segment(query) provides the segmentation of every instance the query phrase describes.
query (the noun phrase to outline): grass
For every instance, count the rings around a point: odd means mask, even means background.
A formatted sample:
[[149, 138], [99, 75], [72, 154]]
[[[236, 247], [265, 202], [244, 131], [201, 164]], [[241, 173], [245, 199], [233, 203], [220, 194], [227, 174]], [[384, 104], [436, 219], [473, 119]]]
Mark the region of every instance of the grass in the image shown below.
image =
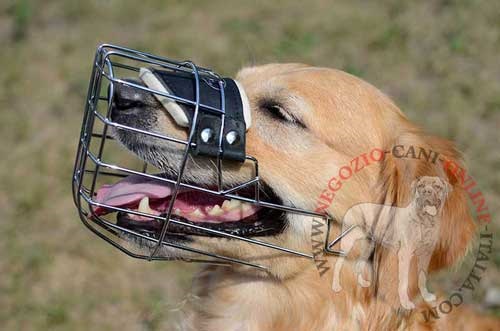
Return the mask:
[[[301, 62], [339, 68], [364, 78], [392, 96], [410, 118], [432, 132], [455, 140], [465, 155], [472, 173], [487, 196], [496, 234], [500, 234], [500, 151], [498, 147], [500, 123], [500, 67], [497, 62], [500, 51], [500, 6], [498, 2], [485, 0], [459, 1], [406, 2], [387, 0], [379, 2], [341, 1], [334, 4], [325, 0], [307, 2], [261, 1], [244, 2], [146, 1], [47, 1], [21, 0], [0, 3], [0, 63], [0, 130], [1, 134], [0, 203], [0, 318], [3, 330], [169, 330], [170, 310], [183, 299], [192, 267], [181, 264], [139, 262], [126, 257], [89, 233], [79, 223], [71, 200], [70, 176], [93, 53], [97, 44], [107, 41], [179, 59], [190, 59], [230, 76], [244, 65], [271, 62]], [[499, 286], [500, 251], [496, 240], [493, 261], [482, 281], [482, 287]]]

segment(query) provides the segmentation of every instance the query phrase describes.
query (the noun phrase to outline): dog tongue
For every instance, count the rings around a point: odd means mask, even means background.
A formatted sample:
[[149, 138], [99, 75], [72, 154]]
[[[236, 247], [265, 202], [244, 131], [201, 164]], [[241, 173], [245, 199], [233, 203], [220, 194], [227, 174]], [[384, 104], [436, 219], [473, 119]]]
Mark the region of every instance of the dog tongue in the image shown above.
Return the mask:
[[159, 180], [147, 178], [141, 176], [133, 175], [127, 177], [115, 184], [111, 185], [103, 185], [97, 192], [96, 201], [99, 203], [106, 204], [112, 206], [123, 206], [136, 203], [146, 196], [153, 199], [162, 199], [172, 195], [172, 188], [165, 183]]
[[[95, 202], [112, 207], [117, 207], [134, 210], [140, 207], [139, 203], [144, 197], [148, 197], [151, 209], [148, 213], [159, 215], [167, 209], [174, 186], [157, 179], [153, 179], [137, 175], [133, 175], [127, 177], [112, 185], [104, 185], [96, 192]], [[215, 196], [205, 194], [184, 188], [180, 190], [178, 196], [174, 203], [174, 212], [178, 215], [187, 218], [191, 221], [196, 222], [225, 222], [238, 221], [254, 214], [259, 211], [259, 207], [241, 202], [236, 200]], [[99, 206], [94, 207], [94, 213], [99, 216], [111, 212], [109, 208]], [[147, 218], [135, 216], [129, 216], [137, 220], [142, 220]]]
[[424, 207], [424, 209], [428, 214], [432, 216], [436, 216], [437, 212], [437, 208], [436, 207], [431, 205], [428, 205]]

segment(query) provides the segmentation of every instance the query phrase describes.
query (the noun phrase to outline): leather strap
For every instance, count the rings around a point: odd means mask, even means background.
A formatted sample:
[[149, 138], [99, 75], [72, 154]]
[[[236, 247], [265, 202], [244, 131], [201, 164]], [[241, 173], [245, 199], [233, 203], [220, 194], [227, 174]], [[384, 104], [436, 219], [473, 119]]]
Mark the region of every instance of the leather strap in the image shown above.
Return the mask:
[[[223, 78], [222, 81], [212, 77], [199, 75], [199, 88], [200, 104], [194, 138], [195, 146], [192, 154], [216, 157], [221, 153], [221, 158], [245, 162], [245, 140], [246, 126], [244, 117], [242, 96], [235, 81], [230, 78]], [[185, 72], [170, 71], [151, 69], [151, 71], [164, 87], [168, 88], [175, 96], [195, 102], [196, 83], [193, 75]], [[194, 106], [179, 102], [175, 102], [182, 108], [191, 125], [193, 119], [194, 111]], [[222, 124], [222, 114], [210, 110], [209, 107], [222, 110], [222, 95], [220, 81], [223, 89], [224, 99], [224, 120]], [[221, 151], [219, 149], [219, 138], [221, 129], [223, 129]]]

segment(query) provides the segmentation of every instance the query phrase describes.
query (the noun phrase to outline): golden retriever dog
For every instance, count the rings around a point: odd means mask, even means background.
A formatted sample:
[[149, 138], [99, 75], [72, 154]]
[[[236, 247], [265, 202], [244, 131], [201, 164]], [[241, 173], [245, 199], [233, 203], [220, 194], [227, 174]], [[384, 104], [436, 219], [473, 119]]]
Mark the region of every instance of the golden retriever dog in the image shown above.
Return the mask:
[[[347, 257], [328, 256], [330, 265], [343, 258], [343, 266], [340, 278], [343, 290], [337, 293], [331, 290], [333, 274], [321, 276], [312, 260], [239, 240], [223, 238], [171, 223], [166, 238], [168, 242], [188, 244], [192, 248], [256, 263], [266, 267], [266, 271], [238, 264], [231, 267], [212, 265], [203, 267], [195, 277], [191, 304], [182, 319], [181, 330], [211, 331], [234, 330], [262, 331], [383, 330], [457, 330], [452, 314], [438, 320], [425, 322], [417, 309], [409, 311], [401, 309], [398, 291], [398, 258], [376, 241], [374, 246], [361, 239], [350, 251]], [[396, 145], [420, 146], [435, 151], [447, 159], [460, 163], [460, 157], [452, 142], [427, 134], [407, 119], [390, 99], [368, 83], [341, 71], [298, 64], [271, 64], [242, 69], [236, 77], [248, 96], [252, 112], [252, 125], [247, 133], [246, 152], [259, 160], [259, 174], [262, 185], [262, 199], [308, 210], [315, 210], [317, 198], [324, 190], [329, 178], [354, 157], [375, 147], [386, 150]], [[387, 155], [383, 161], [365, 168], [344, 185], [326, 211], [337, 221], [331, 222], [330, 241], [340, 234], [342, 217], [350, 207], [362, 202], [404, 206], [412, 199], [411, 183], [420, 176], [442, 177], [452, 188], [440, 211], [440, 224], [433, 240], [435, 246], [429, 264], [429, 272], [450, 267], [464, 255], [475, 232], [475, 224], [467, 207], [466, 193], [453, 174], [436, 165], [423, 162], [409, 162]], [[182, 214], [189, 222], [304, 252], [311, 252], [311, 216], [278, 211], [257, 213], [258, 219], [251, 222], [203, 222], [198, 217], [196, 211]], [[161, 105], [151, 94], [123, 85], [116, 85], [112, 121], [186, 140], [188, 131], [177, 125]], [[118, 129], [112, 133], [124, 146], [148, 162], [162, 169], [174, 178], [182, 155], [183, 147], [152, 137]], [[191, 156], [184, 176], [185, 182], [207, 187], [216, 185], [213, 159]], [[353, 273], [357, 256], [371, 256], [366, 262], [371, 266], [378, 264], [370, 287], [360, 288]], [[224, 163], [224, 181], [232, 186], [253, 178], [253, 166]], [[199, 192], [197, 204], [212, 204], [211, 210], [239, 208], [248, 211], [255, 207], [232, 201], [215, 201], [208, 196], [202, 198]], [[418, 309], [427, 307], [427, 303], [416, 300], [418, 282], [412, 270], [408, 279], [407, 293]], [[155, 229], [147, 220], [132, 220], [122, 215], [119, 222], [123, 227]], [[185, 258], [193, 257], [193, 253], [164, 246], [160, 253], [166, 256]], [[152, 248], [143, 240], [131, 238], [131, 244], [147, 251]], [[475, 328], [491, 322], [478, 318], [466, 319]], [[191, 207], [188, 197], [190, 192], [177, 196]], [[154, 210], [156, 205], [147, 206], [147, 201], [137, 208]]]
[[[399, 277], [399, 297], [402, 307], [406, 309], [412, 309], [416, 307], [408, 296], [408, 282], [410, 271], [410, 262], [414, 256], [417, 260], [418, 287], [421, 295], [426, 302], [436, 301], [436, 296], [427, 290], [427, 276], [428, 266], [439, 237], [439, 226], [442, 209], [449, 190], [447, 181], [438, 177], [422, 176], [414, 181], [411, 186], [412, 197], [409, 205], [405, 207], [396, 207], [388, 205], [369, 203], [361, 203], [350, 208], [343, 217], [342, 222], [343, 232], [350, 231], [341, 241], [341, 251], [348, 254], [358, 239], [364, 239], [368, 236], [377, 243], [396, 250], [398, 255]], [[344, 259], [336, 259], [332, 288], [336, 292], [341, 291], [340, 274]], [[364, 280], [362, 272], [366, 260], [361, 259], [357, 262], [358, 284], [363, 287], [369, 287], [371, 280]], [[370, 253], [371, 249], [366, 251]]]

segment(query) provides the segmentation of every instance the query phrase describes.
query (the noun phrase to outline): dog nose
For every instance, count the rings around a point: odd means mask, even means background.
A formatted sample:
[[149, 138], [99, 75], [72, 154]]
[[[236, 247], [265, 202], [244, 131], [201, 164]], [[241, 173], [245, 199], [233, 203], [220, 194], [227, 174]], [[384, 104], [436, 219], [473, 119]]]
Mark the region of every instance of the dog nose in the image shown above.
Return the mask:
[[[148, 96], [148, 92], [144, 91], [140, 89], [126, 84], [114, 83], [112, 88], [108, 85], [108, 98], [112, 103], [110, 116], [112, 121], [121, 123], [120, 118], [129, 115], [136, 115], [146, 106]], [[134, 84], [144, 86], [141, 82], [131, 79], [125, 79], [125, 81]]]
[[[113, 100], [115, 107], [119, 110], [124, 110], [139, 106], [143, 103], [144, 98], [147, 92], [141, 90], [128, 85], [122, 84], [114, 84], [114, 91]], [[139, 82], [131, 80], [125, 80], [131, 83], [140, 84]]]

